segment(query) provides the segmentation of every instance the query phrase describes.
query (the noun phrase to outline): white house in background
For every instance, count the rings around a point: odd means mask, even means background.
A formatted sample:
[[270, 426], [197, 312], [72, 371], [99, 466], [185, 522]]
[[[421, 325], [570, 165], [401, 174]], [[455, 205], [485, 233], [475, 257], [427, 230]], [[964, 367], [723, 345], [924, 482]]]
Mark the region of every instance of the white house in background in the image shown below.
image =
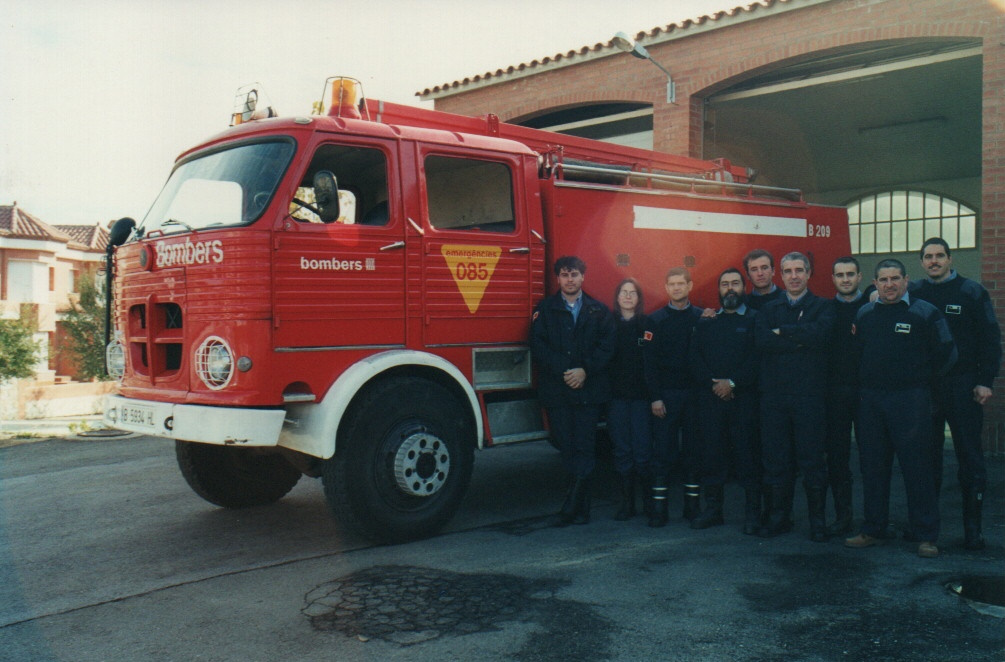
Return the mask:
[[35, 382], [41, 385], [67, 381], [73, 376], [72, 362], [58, 351], [61, 340], [60, 321], [67, 308], [78, 276], [88, 272], [95, 274], [103, 268], [108, 232], [103, 226], [49, 225], [14, 204], [0, 206], [0, 318], [11, 319], [19, 317], [24, 304], [31, 304], [30, 314], [37, 327], [37, 337], [46, 349], [35, 368]]

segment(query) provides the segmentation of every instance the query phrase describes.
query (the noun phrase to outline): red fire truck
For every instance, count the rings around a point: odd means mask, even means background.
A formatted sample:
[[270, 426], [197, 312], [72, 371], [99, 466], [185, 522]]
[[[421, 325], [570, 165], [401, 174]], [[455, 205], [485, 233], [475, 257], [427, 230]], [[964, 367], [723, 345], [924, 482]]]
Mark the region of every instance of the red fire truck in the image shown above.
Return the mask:
[[[824, 269], [850, 249], [845, 210], [808, 204], [797, 190], [752, 185], [749, 171], [722, 161], [697, 160], [500, 123], [495, 116], [472, 118], [360, 98], [356, 81], [333, 77], [329, 107], [309, 116], [281, 118], [257, 103], [258, 89], [245, 91], [229, 129], [181, 155], [161, 193], [140, 225], [124, 218], [114, 226], [114, 337], [108, 348], [109, 371], [121, 380], [120, 394], [108, 398], [103, 419], [111, 427], [173, 439], [181, 472], [197, 495], [228, 509], [265, 504], [283, 498], [303, 475], [322, 478], [327, 501], [341, 522], [377, 540], [399, 541], [431, 534], [454, 514], [469, 484], [475, 449], [548, 437], [537, 401], [527, 338], [533, 306], [556, 286], [548, 265], [560, 255], [579, 255], [589, 267], [586, 290], [606, 301], [621, 278], [635, 276], [653, 306], [664, 302], [663, 277], [669, 267], [687, 265], [695, 277], [694, 301], [717, 306], [715, 279], [753, 247], [765, 248], [777, 256], [796, 249], [808, 254]], [[829, 291], [829, 278], [816, 278], [818, 292]]]

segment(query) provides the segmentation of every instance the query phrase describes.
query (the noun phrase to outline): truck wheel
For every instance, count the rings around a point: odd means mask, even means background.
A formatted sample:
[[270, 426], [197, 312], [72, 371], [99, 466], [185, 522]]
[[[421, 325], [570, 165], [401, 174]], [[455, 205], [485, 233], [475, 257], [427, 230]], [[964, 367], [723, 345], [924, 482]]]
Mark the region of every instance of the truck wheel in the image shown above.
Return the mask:
[[433, 382], [414, 378], [400, 377], [384, 381], [369, 390], [352, 410], [343, 426], [335, 456], [326, 462], [323, 472], [324, 489], [329, 505], [341, 522], [367, 537], [382, 542], [399, 542], [431, 535], [453, 516], [469, 484], [472, 470], [474, 441], [469, 417], [453, 395], [445, 388]]
[[176, 444], [176, 457], [183, 476], [191, 488], [200, 496], [211, 503], [227, 508], [240, 508], [273, 503], [287, 494], [299, 480], [301, 472], [280, 455], [262, 453], [250, 448], [240, 448], [188, 442], [178, 440]]

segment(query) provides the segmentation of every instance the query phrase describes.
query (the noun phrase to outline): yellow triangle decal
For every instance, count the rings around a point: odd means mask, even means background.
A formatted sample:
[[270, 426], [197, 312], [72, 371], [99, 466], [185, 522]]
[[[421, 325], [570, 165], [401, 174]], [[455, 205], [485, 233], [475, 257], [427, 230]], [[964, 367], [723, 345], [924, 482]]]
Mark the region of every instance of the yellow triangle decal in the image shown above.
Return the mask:
[[469, 310], [473, 314], [477, 312], [486, 288], [490, 281], [502, 252], [500, 247], [473, 246], [467, 245], [442, 245], [441, 251], [455, 283]]

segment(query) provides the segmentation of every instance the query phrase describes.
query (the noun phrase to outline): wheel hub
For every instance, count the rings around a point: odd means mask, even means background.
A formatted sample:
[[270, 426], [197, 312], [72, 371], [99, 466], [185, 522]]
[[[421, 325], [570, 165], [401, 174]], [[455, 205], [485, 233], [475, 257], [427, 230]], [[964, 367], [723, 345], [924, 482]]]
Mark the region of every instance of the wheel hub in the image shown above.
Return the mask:
[[395, 456], [394, 465], [395, 478], [400, 489], [405, 493], [416, 496], [429, 496], [436, 493], [444, 484], [449, 473], [450, 457], [446, 444], [436, 436], [425, 432], [418, 432], [410, 435], [403, 440]]

